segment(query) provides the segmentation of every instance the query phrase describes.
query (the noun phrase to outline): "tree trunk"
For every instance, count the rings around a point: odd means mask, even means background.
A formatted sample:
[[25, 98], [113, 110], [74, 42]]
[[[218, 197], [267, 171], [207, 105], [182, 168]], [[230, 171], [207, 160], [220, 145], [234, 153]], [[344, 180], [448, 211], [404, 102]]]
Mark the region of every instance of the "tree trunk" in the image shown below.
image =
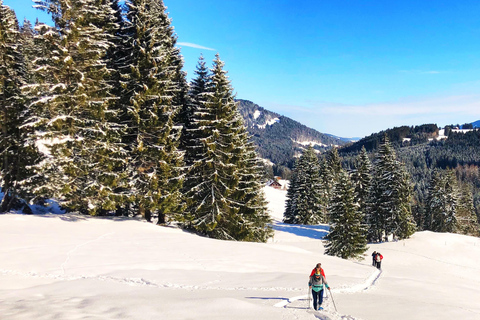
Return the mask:
[[162, 225], [166, 223], [166, 215], [164, 213], [160, 213], [160, 211], [158, 215], [158, 220], [157, 224], [160, 225]]

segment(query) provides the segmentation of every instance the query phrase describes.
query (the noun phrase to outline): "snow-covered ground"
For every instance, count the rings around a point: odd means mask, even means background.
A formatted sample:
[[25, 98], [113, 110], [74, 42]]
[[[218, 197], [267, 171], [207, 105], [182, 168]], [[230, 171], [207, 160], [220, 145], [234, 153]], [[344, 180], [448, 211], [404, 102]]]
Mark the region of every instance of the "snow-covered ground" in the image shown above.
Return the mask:
[[[461, 235], [420, 232], [405, 241], [371, 245], [364, 261], [349, 261], [323, 255], [324, 248], [320, 238], [327, 233], [327, 226], [294, 226], [281, 223], [286, 191], [265, 188], [276, 230], [274, 239], [266, 244], [221, 241], [199, 237], [171, 227], [160, 227], [134, 219], [105, 219], [74, 215], [45, 214], [32, 216], [13, 214], [0, 215], [0, 319], [197, 319], [362, 319], [366, 320], [445, 319], [480, 319], [480, 239]], [[332, 290], [324, 304], [325, 312], [308, 310], [307, 289], [308, 275], [317, 262], [321, 262]], [[382, 273], [372, 267], [370, 254], [373, 250], [380, 251], [384, 257]]]

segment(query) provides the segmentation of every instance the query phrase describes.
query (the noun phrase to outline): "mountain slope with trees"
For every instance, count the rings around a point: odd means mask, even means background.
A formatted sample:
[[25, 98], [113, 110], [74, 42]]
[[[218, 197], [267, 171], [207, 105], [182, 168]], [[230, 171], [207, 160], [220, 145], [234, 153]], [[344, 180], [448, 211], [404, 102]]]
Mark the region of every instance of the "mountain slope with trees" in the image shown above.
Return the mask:
[[[263, 159], [267, 159], [272, 162], [278, 167], [287, 167], [292, 169], [296, 157], [300, 156], [310, 143], [317, 152], [324, 152], [334, 146], [342, 146], [347, 143], [344, 139], [319, 132], [289, 118], [267, 110], [250, 101], [246, 100], [237, 99], [239, 112], [243, 116], [247, 129], [252, 136], [258, 152]], [[277, 169], [276, 175], [281, 175], [281, 170]]]
[[[359, 141], [339, 149], [339, 153], [342, 157], [344, 166], [350, 170], [354, 169], [357, 162], [356, 158], [362, 148], [368, 151], [369, 158], [373, 159], [373, 154], [377, 151], [381, 135], [387, 136], [391, 140], [399, 161], [405, 164], [405, 168], [410, 176], [413, 189], [413, 199], [412, 212], [419, 230], [452, 230], [469, 234], [478, 234], [478, 221], [480, 217], [480, 130], [463, 131], [449, 130], [454, 126], [447, 126], [444, 130], [447, 135], [441, 139], [437, 141], [439, 129], [436, 125], [428, 124], [424, 126], [395, 128], [376, 133]], [[456, 218], [456, 207], [464, 208], [459, 213], [460, 219], [455, 226], [440, 227], [430, 221], [432, 216], [442, 217], [449, 215], [443, 223], [449, 224], [451, 219]], [[452, 177], [449, 183], [444, 182], [440, 184], [440, 180], [447, 176]], [[473, 229], [469, 228], [470, 222], [475, 220]], [[451, 200], [440, 199], [440, 195]], [[473, 211], [464, 210], [473, 207]]]

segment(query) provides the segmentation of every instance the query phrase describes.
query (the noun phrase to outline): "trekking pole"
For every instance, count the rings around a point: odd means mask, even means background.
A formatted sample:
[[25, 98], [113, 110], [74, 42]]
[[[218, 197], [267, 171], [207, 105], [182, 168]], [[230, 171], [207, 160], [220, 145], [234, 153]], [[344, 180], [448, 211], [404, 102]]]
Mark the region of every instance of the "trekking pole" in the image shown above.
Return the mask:
[[332, 298], [332, 301], [334, 305], [335, 311], [338, 312], [335, 304], [333, 296], [331, 292], [331, 290], [327, 290], [329, 291]]
[[311, 302], [310, 304], [311, 298], [311, 291], [309, 286], [308, 288], [308, 308], [306, 309], [310, 309], [311, 307]]

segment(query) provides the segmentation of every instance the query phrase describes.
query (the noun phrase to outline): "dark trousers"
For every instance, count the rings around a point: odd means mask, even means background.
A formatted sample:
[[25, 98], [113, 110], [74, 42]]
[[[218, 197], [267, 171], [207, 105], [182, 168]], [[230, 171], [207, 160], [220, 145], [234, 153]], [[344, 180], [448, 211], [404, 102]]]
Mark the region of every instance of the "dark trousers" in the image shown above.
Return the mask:
[[377, 262], [376, 263], [376, 267], [379, 269], [381, 269], [381, 261]]
[[[323, 301], [323, 289], [318, 292], [315, 292], [312, 288], [312, 292], [313, 302], [314, 310], [318, 310], [318, 307], [320, 307]], [[317, 306], [317, 302], [318, 300], [318, 304]]]

